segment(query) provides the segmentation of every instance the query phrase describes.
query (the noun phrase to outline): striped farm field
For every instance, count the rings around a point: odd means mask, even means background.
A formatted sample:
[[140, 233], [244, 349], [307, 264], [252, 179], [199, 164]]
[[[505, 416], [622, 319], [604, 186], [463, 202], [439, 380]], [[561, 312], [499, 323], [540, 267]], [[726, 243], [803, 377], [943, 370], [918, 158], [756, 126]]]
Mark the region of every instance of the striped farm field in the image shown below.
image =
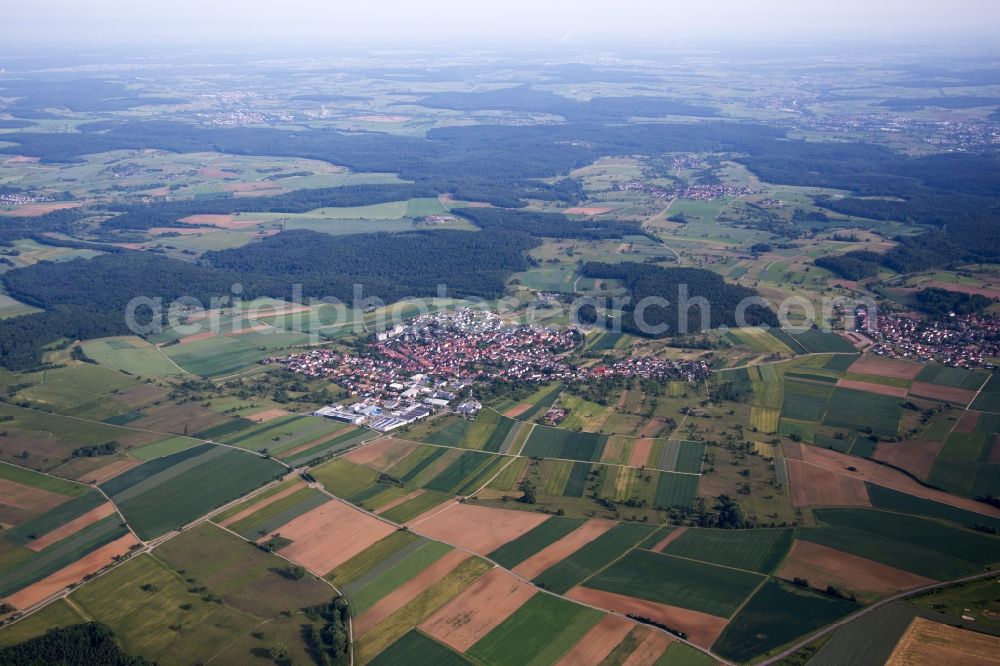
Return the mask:
[[794, 530], [787, 529], [725, 530], [699, 529], [688, 529], [670, 542], [662, 552], [699, 561], [762, 573], [771, 573], [780, 563], [790, 548]]
[[620, 557], [658, 529], [654, 526], [630, 523], [621, 523], [613, 527], [585, 545], [565, 559], [547, 569], [533, 579], [536, 584], [557, 593], [564, 593], [573, 587], [582, 583], [595, 573]]
[[238, 520], [227, 526], [231, 530], [239, 534], [246, 539], [253, 541], [321, 505], [330, 499], [314, 488], [303, 487], [290, 494], [267, 504], [245, 517]]
[[837, 387], [830, 398], [830, 407], [823, 420], [823, 424], [828, 426], [864, 430], [870, 427], [875, 434], [887, 436], [896, 435], [902, 414], [901, 400], [898, 398]]
[[554, 458], [595, 462], [601, 459], [608, 437], [597, 433], [577, 432], [563, 429], [541, 426], [537, 426], [532, 430], [521, 454], [531, 457]]
[[205, 444], [141, 464], [103, 484], [101, 488], [115, 502], [137, 534], [144, 538], [152, 538], [177, 528], [219, 506], [235, 499], [281, 475], [287, 469], [276, 462], [250, 453], [228, 448]]
[[462, 666], [472, 663], [461, 655], [417, 630], [413, 629], [380, 653], [368, 663], [374, 666]]
[[771, 579], [763, 586], [732, 620], [712, 647], [714, 651], [726, 658], [741, 662], [748, 661], [758, 655], [765, 653], [809, 632], [832, 622], [858, 609], [857, 604], [835, 597], [810, 591]]
[[396, 589], [418, 575], [452, 550], [450, 546], [439, 542], [422, 539], [413, 542], [396, 551], [393, 556], [379, 561], [363, 575], [340, 587], [351, 603], [353, 613], [359, 614], [369, 609]]
[[386, 519], [398, 523], [406, 523], [426, 513], [430, 512], [437, 507], [452, 499], [450, 496], [432, 491], [426, 491], [381, 512], [380, 515]]
[[699, 476], [694, 474], [685, 474], [665, 472], [660, 472], [654, 496], [654, 506], [665, 508], [676, 506], [683, 507], [691, 507], [698, 492]]
[[722, 567], [645, 550], [634, 550], [584, 583], [586, 587], [635, 597], [658, 603], [684, 608], [722, 617], [730, 617], [766, 578], [751, 572]]
[[509, 617], [471, 647], [467, 653], [477, 661], [488, 666], [499, 666], [507, 664], [554, 663], [600, 621], [603, 613], [548, 594], [535, 594]]
[[824, 415], [834, 387], [830, 384], [797, 380], [786, 377], [784, 387], [783, 402], [781, 413], [782, 417], [810, 421], [820, 421]]
[[587, 519], [553, 516], [537, 526], [489, 553], [488, 557], [507, 569], [512, 569], [529, 558], [553, 543], [561, 539], [581, 526]]
[[765, 329], [754, 327], [731, 328], [725, 335], [737, 344], [744, 346], [753, 351], [764, 353], [775, 353], [790, 354], [802, 353], [798, 346], [788, 344]]

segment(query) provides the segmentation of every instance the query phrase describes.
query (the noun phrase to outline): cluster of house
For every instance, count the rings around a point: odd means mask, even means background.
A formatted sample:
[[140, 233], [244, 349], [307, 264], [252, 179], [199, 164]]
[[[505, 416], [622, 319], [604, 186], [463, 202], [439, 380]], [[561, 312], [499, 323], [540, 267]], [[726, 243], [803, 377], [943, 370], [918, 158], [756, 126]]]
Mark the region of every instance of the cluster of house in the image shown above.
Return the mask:
[[977, 315], [954, 315], [942, 320], [927, 320], [890, 313], [879, 313], [874, 327], [869, 326], [869, 312], [860, 307], [856, 313], [855, 330], [864, 334], [873, 341], [870, 352], [894, 358], [906, 358], [924, 361], [934, 360], [948, 366], [972, 368], [994, 368], [990, 359], [1000, 356], [1000, 318]]
[[30, 195], [22, 193], [0, 193], [0, 205], [19, 205], [42, 202], [52, 201], [52, 197]]
[[482, 405], [470, 398], [453, 406], [478, 381], [589, 381], [613, 377], [695, 381], [705, 380], [710, 373], [704, 360], [669, 360], [651, 356], [622, 358], [587, 367], [575, 367], [566, 361], [567, 354], [575, 348], [577, 337], [572, 330], [561, 331], [533, 325], [512, 325], [491, 314], [464, 309], [454, 312], [423, 315], [407, 326], [399, 325], [378, 335], [361, 355], [343, 354], [327, 349], [315, 349], [308, 352], [267, 359], [262, 363], [279, 364], [287, 370], [315, 378], [327, 379], [351, 392], [359, 400], [351, 405], [330, 405], [315, 411], [315, 415], [386, 431], [401, 427], [430, 415], [434, 410], [448, 408], [466, 416], [474, 416]]
[[630, 181], [625, 183], [615, 183], [612, 188], [613, 191], [640, 191], [656, 198], [669, 199], [679, 198], [684, 199], [708, 201], [724, 197], [740, 197], [753, 193], [749, 187], [720, 184], [713, 184], [691, 185], [681, 188], [665, 187], [640, 181]]

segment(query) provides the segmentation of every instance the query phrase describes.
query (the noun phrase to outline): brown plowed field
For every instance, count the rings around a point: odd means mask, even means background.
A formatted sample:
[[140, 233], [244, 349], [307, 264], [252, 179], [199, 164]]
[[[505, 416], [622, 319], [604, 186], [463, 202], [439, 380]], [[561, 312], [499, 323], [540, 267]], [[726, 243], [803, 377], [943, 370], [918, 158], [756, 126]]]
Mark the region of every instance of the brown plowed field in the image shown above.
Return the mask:
[[896, 443], [882, 442], [878, 443], [874, 456], [876, 460], [882, 461], [905, 470], [921, 479], [926, 479], [929, 475], [937, 457], [944, 443], [924, 440], [908, 440], [903, 442]]
[[913, 380], [923, 368], [921, 364], [902, 359], [895, 359], [870, 355], [863, 355], [847, 369], [849, 373], [866, 374], [892, 378]]
[[598, 623], [557, 662], [557, 666], [595, 666], [601, 663], [608, 655], [631, 631], [635, 624], [619, 616], [609, 614], [604, 616]]
[[26, 547], [33, 551], [37, 552], [57, 542], [74, 534], [80, 530], [116, 512], [114, 505], [108, 501], [71, 521], [26, 544]]
[[276, 533], [294, 542], [279, 551], [281, 555], [303, 565], [312, 571], [324, 575], [378, 541], [395, 531], [395, 527], [339, 501], [332, 500], [300, 516], [259, 540], [263, 542], [269, 540]]
[[639, 644], [626, 658], [620, 666], [650, 666], [656, 663], [674, 641], [672, 637], [645, 626], [637, 626], [633, 635], [640, 640]]
[[645, 466], [648, 462], [649, 457], [654, 441], [653, 439], [645, 438], [635, 440], [628, 465], [635, 467], [640, 467]]
[[727, 619], [695, 611], [656, 603], [614, 593], [577, 586], [565, 594], [569, 598], [601, 608], [621, 613], [632, 613], [647, 617], [687, 633], [690, 641], [700, 646], [708, 647], [713, 643], [728, 623]]
[[71, 584], [79, 582], [87, 575], [96, 572], [113, 561], [115, 557], [126, 554], [132, 546], [139, 542], [131, 533], [97, 549], [70, 565], [8, 597], [7, 602], [22, 610], [28, 608], [37, 603], [62, 590]]
[[276, 493], [257, 502], [253, 502], [240, 511], [219, 523], [220, 525], [225, 527], [241, 520], [251, 515], [259, 510], [292, 494], [305, 487], [304, 482], [296, 482]]
[[496, 567], [479, 579], [426, 620], [419, 628], [426, 633], [460, 652], [464, 652], [512, 614], [538, 591], [533, 586], [520, 580], [504, 569]]
[[356, 637], [363, 636], [426, 589], [446, 576], [469, 557], [468, 553], [458, 550], [453, 550], [442, 557], [422, 571], [416, 576], [397, 588], [359, 616], [353, 620], [353, 632]]
[[981, 412], [973, 411], [965, 411], [959, 419], [954, 428], [954, 432], [967, 433], [974, 433], [979, 420], [982, 414]]
[[505, 411], [503, 415], [510, 418], [516, 418], [530, 409], [534, 406], [530, 403], [521, 403]]
[[356, 464], [365, 465], [384, 472], [408, 455], [418, 445], [391, 438], [380, 439], [364, 445], [345, 454], [345, 459]]
[[793, 506], [798, 507], [823, 506], [870, 506], [866, 487], [860, 479], [840, 474], [803, 462], [788, 459], [786, 462], [789, 472]]
[[862, 391], [882, 395], [902, 398], [907, 396], [909, 390], [904, 387], [898, 387], [842, 378], [838, 380], [836, 385], [840, 387]]
[[949, 402], [964, 406], [968, 405], [976, 395], [976, 391], [969, 390], [945, 386], [922, 382], [915, 382], [911, 385], [910, 392], [912, 395], [934, 399], [946, 402]]
[[432, 516], [416, 525], [414, 531], [425, 536], [463, 547], [476, 553], [485, 555], [530, 530], [546, 520], [548, 516], [541, 514], [477, 506], [457, 502], [449, 509]]
[[544, 548], [516, 566], [513, 571], [524, 578], [533, 579], [553, 565], [561, 561], [585, 545], [609, 530], [616, 525], [614, 521], [596, 519], [587, 521], [575, 530]]
[[777, 575], [791, 582], [796, 577], [808, 580], [811, 586], [823, 590], [828, 585], [860, 593], [868, 592], [881, 596], [930, 584], [933, 580], [871, 560], [808, 541], [796, 540]]

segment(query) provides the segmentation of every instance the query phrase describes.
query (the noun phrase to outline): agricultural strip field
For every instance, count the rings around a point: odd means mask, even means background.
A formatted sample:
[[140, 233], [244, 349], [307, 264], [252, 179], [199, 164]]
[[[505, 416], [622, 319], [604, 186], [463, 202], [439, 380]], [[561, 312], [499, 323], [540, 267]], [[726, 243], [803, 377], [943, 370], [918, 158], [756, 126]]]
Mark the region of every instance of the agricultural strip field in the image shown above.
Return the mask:
[[813, 592], [774, 580], [769, 580], [735, 616], [712, 647], [715, 652], [728, 659], [743, 662], [782, 646], [798, 637], [832, 622], [858, 609], [859, 605], [836, 597]]
[[533, 579], [534, 584], [560, 594], [583, 582], [627, 552], [659, 528], [653, 526], [629, 523], [620, 523], [583, 546], [563, 560], [552, 566]]
[[870, 500], [873, 507], [915, 515], [946, 520], [965, 526], [971, 526], [977, 524], [985, 525], [1000, 530], [1000, 518], [970, 511], [939, 502], [925, 499], [890, 489], [876, 484], [866, 483]]
[[368, 663], [372, 666], [462, 666], [474, 663], [461, 655], [417, 630], [413, 629], [383, 651]]
[[118, 506], [135, 531], [143, 538], [152, 538], [179, 527], [220, 505], [233, 500], [282, 474], [287, 469], [274, 461], [236, 450], [205, 444], [144, 463], [100, 486]]
[[600, 612], [548, 594], [535, 594], [508, 618], [470, 648], [467, 653], [479, 662], [488, 666], [509, 664], [552, 663], [556, 661], [584, 636], [604, 615]]
[[577, 432], [556, 428], [537, 426], [532, 431], [522, 451], [522, 455], [531, 457], [554, 458], [594, 462], [599, 461], [602, 457], [607, 440], [607, 436], [595, 433]]
[[583, 584], [587, 587], [607, 591], [723, 617], [730, 617], [765, 578], [752, 572], [722, 567], [645, 550], [634, 550]]
[[689, 529], [670, 542], [662, 552], [668, 554], [714, 564], [763, 573], [771, 573], [780, 563], [791, 546], [793, 530], [787, 529], [725, 530], [711, 529]]
[[863, 431], [869, 428], [877, 435], [890, 437], [897, 434], [902, 412], [901, 401], [897, 398], [837, 387], [834, 391], [829, 403], [837, 408], [828, 410], [822, 422], [826, 426], [847, 428]]
[[873, 510], [859, 509], [815, 509], [815, 516], [827, 526], [815, 528], [799, 528], [796, 537], [880, 562], [933, 579], [944, 580], [974, 573], [987, 565], [1000, 560], [1000, 538], [946, 525], [932, 520]]
[[511, 569], [541, 550], [562, 538], [586, 522], [585, 518], [571, 518], [554, 516], [532, 529], [490, 553], [488, 557], [506, 568]]

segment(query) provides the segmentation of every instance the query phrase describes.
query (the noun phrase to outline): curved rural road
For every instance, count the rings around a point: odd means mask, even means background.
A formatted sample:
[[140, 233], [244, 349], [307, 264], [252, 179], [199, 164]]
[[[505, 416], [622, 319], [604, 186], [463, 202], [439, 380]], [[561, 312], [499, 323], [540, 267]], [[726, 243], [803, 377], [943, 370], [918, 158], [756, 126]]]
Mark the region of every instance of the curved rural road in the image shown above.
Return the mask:
[[898, 593], [865, 607], [846, 617], [817, 631], [780, 653], [759, 662], [759, 666], [767, 666], [780, 661], [819, 638], [859, 619], [885, 605], [919, 593], [956, 584], [989, 577], [999, 577], [1000, 573], [993, 571], [987, 571], [957, 579], [930, 584], [922, 587]]

